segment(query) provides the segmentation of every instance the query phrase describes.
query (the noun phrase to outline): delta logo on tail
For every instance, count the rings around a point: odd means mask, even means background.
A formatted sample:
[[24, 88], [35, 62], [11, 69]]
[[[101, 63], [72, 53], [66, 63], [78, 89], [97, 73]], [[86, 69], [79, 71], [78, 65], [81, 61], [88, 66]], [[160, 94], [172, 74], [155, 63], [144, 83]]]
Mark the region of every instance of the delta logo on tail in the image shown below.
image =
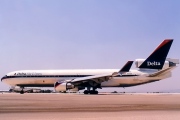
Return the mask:
[[172, 44], [173, 40], [174, 39], [165, 39], [153, 52], [139, 67], [139, 68], [154, 69], [162, 69], [168, 53]]
[[147, 61], [147, 66], [160, 66], [162, 64], [160, 62], [152, 61], [154, 62]]

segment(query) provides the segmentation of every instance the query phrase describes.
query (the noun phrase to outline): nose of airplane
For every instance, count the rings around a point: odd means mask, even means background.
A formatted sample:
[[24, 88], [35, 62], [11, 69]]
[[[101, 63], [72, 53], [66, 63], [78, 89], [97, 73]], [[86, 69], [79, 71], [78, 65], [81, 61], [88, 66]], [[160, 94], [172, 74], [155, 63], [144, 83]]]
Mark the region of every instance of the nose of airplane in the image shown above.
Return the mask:
[[1, 80], [2, 81], [7, 78], [7, 75], [6, 75], [2, 77]]

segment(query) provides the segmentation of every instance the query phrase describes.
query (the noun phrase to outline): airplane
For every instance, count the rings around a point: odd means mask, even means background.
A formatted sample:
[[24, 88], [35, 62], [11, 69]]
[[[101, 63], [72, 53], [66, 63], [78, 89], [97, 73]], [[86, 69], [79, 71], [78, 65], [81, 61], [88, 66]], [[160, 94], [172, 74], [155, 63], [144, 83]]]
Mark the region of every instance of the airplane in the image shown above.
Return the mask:
[[40, 93], [41, 91], [41, 89], [37, 88], [23, 88], [16, 86], [12, 86], [9, 91], [10, 92], [15, 92], [19, 93], [23, 91], [23, 92], [30, 93]]
[[[11, 72], [2, 77], [1, 81], [12, 86], [20, 86], [21, 88], [28, 87], [54, 87], [55, 91], [58, 92], [64, 92], [68, 90], [75, 91], [84, 90], [84, 94], [98, 94], [98, 93], [97, 89], [101, 89], [103, 87], [130, 87], [153, 82], [161, 80], [167, 78], [171, 77], [171, 72], [176, 66], [176, 64], [179, 64], [179, 60], [177, 59], [166, 58], [173, 41], [173, 39], [165, 39], [153, 52], [147, 59], [136, 59], [135, 62], [136, 68], [138, 68], [138, 70], [130, 70], [133, 61], [128, 61], [125, 65], [121, 70], [117, 69], [97, 69], [65, 70], [24, 70]], [[23, 90], [21, 93], [23, 94]]]

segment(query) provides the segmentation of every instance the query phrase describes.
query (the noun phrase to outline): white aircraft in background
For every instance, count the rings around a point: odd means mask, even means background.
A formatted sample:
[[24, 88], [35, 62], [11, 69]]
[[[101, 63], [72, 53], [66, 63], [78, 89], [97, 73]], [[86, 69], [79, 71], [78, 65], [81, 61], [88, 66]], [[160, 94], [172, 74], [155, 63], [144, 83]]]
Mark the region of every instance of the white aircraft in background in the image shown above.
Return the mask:
[[[178, 65], [180, 60], [176, 59], [166, 59], [168, 53], [170, 48], [173, 41], [172, 39], [166, 39], [161, 43], [147, 59], [136, 59], [135, 63], [137, 68], [140, 68], [137, 70], [130, 70], [131, 66], [133, 62], [129, 60], [121, 70], [115, 69], [92, 69], [70, 70], [26, 70], [10, 72], [1, 79], [1, 81], [6, 83], [12, 86], [20, 86], [21, 88], [28, 87], [54, 87], [56, 91], [57, 92], [61, 92], [69, 90], [76, 91], [78, 91], [84, 89], [84, 94], [98, 94], [97, 88], [108, 87], [129, 87], [158, 81], [166, 78], [171, 77], [171, 70], [175, 68], [177, 63]], [[23, 92], [23, 88], [21, 92], [22, 94]]]
[[[41, 91], [41, 89], [37, 88], [23, 88], [23, 92], [30, 93], [40, 93]], [[9, 91], [10, 92], [15, 92], [19, 93], [22, 92], [22, 88], [18, 86], [12, 86]]]

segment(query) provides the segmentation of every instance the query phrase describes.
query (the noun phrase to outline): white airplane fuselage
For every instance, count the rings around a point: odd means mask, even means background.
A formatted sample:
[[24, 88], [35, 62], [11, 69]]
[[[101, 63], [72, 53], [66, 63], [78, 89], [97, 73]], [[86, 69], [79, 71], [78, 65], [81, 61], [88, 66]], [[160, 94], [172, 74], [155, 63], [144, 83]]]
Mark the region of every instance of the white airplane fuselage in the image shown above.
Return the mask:
[[[120, 70], [118, 69], [82, 69], [80, 70], [28, 70], [16, 71], [9, 73], [5, 76], [2, 78], [2, 82], [3, 82], [12, 86], [31, 87], [54, 87], [54, 83], [58, 81], [62, 81], [73, 80], [73, 79], [83, 77], [109, 73], [117, 72]], [[159, 70], [145, 69], [142, 69], [138, 70], [131, 70], [115, 77], [113, 77], [108, 80], [101, 83], [101, 87], [128, 87], [142, 84], [152, 82], [158, 81], [166, 78], [171, 77], [171, 72], [169, 71], [159, 76], [153, 77], [146, 77], [150, 74], [158, 71]]]

